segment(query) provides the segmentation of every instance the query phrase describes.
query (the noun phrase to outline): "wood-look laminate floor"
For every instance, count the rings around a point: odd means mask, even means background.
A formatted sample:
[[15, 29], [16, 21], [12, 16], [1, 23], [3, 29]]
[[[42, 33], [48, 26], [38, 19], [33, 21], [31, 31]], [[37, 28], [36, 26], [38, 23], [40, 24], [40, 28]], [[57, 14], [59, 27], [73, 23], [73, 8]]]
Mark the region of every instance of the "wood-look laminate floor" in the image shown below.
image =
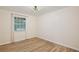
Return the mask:
[[48, 42], [48, 41], [37, 38], [34, 38], [30, 39], [26, 39], [26, 40], [14, 43], [3, 45], [0, 46], [0, 52], [78, 52], [76, 50], [62, 46], [54, 43]]

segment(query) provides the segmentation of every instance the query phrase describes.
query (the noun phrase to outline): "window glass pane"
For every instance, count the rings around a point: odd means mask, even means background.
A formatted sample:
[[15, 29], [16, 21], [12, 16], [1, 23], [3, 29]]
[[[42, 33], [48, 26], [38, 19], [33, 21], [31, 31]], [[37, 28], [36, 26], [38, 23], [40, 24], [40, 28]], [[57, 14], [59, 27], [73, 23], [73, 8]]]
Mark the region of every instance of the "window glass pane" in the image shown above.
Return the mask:
[[15, 17], [14, 18], [14, 30], [17, 31], [24, 31], [26, 27], [25, 21], [26, 19], [25, 18]]

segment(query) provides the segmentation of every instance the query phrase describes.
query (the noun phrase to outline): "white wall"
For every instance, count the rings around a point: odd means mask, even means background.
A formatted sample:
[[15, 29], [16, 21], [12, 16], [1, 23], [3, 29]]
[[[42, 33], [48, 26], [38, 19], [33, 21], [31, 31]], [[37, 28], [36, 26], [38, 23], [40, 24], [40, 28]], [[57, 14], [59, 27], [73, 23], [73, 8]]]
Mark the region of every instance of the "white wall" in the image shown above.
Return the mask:
[[11, 33], [10, 26], [11, 28], [10, 22], [11, 24], [11, 18], [9, 12], [4, 11], [0, 10], [0, 44], [9, 43], [10, 41], [10, 37], [11, 39], [10, 34], [11, 34], [10, 31]]
[[[27, 21], [26, 28], [27, 26], [26, 31], [26, 36], [27, 40], [29, 38], [35, 37], [36, 35], [35, 31], [36, 31], [35, 27], [36, 28], [35, 24], [36, 26], [36, 21], [34, 20], [36, 20], [34, 16], [20, 13], [16, 12], [9, 11], [0, 9], [0, 45], [8, 43], [11, 43], [11, 13], [22, 15], [25, 15], [27, 20], [25, 21]], [[19, 38], [21, 37], [16, 38], [18, 39], [19, 42]], [[19, 32], [18, 35], [20, 35]]]
[[49, 40], [49, 41], [57, 43], [65, 46], [73, 48], [79, 50], [79, 7], [69, 7], [56, 11], [52, 12], [39, 16], [38, 21], [38, 37], [41, 38]]
[[27, 28], [26, 30], [27, 32], [27, 36], [26, 34], [27, 39], [31, 38], [36, 37], [36, 20], [37, 20], [35, 16], [29, 16], [29, 19], [28, 17], [26, 28]]

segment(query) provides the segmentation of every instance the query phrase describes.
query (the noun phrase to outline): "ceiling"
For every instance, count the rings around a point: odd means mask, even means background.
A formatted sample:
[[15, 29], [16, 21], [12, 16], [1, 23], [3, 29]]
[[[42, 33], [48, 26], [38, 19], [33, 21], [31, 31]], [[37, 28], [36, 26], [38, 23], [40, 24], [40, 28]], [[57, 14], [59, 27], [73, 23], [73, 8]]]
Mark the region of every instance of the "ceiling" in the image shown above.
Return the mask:
[[[18, 12], [25, 13], [29, 14], [34, 15], [34, 8], [33, 10], [34, 6], [0, 6], [0, 9], [3, 9], [13, 11]], [[38, 10], [37, 14], [40, 15], [53, 11], [59, 10], [60, 9], [68, 7], [66, 6], [38, 6]]]

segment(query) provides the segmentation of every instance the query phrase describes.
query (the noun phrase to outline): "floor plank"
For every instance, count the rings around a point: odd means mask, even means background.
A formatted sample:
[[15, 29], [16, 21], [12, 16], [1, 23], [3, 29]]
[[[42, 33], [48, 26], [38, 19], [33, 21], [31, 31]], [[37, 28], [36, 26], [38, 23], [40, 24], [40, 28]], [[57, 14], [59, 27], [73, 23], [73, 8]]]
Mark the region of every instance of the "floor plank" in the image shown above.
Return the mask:
[[33, 38], [29, 39], [26, 39], [26, 40], [14, 43], [3, 45], [0, 46], [0, 52], [78, 52], [76, 50], [62, 46], [54, 43], [52, 43], [48, 41], [38, 38]]

